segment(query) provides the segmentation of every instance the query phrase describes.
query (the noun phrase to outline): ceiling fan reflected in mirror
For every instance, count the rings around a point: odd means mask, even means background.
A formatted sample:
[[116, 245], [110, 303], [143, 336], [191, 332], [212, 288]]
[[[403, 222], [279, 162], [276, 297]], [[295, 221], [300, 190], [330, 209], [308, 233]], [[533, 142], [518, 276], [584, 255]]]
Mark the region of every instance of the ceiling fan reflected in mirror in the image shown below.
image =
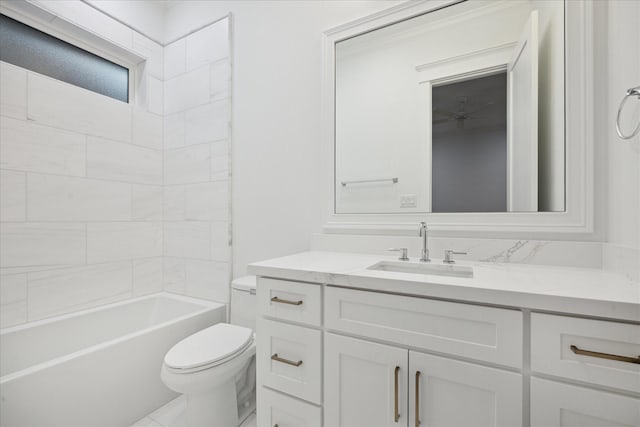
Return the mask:
[[[485, 117], [475, 115], [480, 111], [484, 110], [486, 108], [495, 104], [495, 102], [491, 101], [471, 111], [467, 111], [467, 104], [469, 97], [465, 96], [459, 96], [458, 98], [459, 106], [457, 111], [447, 111], [437, 108], [433, 108], [433, 117], [432, 124], [437, 125], [449, 122], [456, 121], [456, 128], [463, 129], [465, 125], [464, 124], [466, 120], [480, 119]], [[434, 117], [437, 115], [446, 117], [445, 118], [437, 119]]]

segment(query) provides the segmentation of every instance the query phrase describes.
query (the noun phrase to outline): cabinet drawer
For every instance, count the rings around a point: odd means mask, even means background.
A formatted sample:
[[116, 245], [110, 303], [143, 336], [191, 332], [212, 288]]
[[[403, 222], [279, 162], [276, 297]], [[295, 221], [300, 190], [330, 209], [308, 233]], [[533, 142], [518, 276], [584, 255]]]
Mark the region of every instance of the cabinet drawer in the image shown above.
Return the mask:
[[261, 384], [308, 401], [319, 404], [321, 400], [321, 379], [322, 375], [321, 354], [321, 331], [258, 318], [257, 325], [257, 375], [260, 380]]
[[267, 427], [275, 426], [282, 427], [321, 427], [321, 409], [315, 406], [262, 387], [258, 389], [257, 425]]
[[[640, 364], [629, 361], [611, 360], [606, 355], [616, 355], [634, 359], [640, 357], [640, 325], [626, 324], [606, 321], [533, 313], [531, 320], [531, 367], [532, 371], [554, 375], [640, 393]], [[584, 351], [597, 353], [578, 354]]]
[[258, 312], [265, 316], [291, 321], [314, 326], [320, 326], [321, 322], [321, 285], [317, 285], [259, 277], [257, 288]]
[[636, 427], [640, 425], [640, 399], [624, 396], [602, 391], [536, 378], [531, 378], [531, 427]]
[[478, 306], [465, 304], [355, 290], [327, 287], [325, 294], [325, 323], [327, 328], [404, 345], [416, 348], [446, 353], [518, 368], [522, 367], [522, 315], [520, 311]]

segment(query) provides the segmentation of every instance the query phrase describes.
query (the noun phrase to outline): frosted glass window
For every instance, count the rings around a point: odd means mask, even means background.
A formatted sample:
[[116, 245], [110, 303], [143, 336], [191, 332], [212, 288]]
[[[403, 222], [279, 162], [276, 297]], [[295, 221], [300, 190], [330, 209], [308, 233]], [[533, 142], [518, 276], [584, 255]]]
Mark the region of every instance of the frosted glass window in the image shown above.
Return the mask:
[[0, 15], [0, 60], [68, 83], [128, 103], [129, 75], [128, 69], [15, 20], [4, 15]]

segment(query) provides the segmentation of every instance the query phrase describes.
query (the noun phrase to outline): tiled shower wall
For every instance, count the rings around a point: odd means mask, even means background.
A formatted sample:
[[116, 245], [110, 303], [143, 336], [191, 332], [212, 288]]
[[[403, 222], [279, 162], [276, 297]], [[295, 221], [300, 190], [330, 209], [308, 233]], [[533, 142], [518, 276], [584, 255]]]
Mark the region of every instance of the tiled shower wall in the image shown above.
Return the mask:
[[229, 19], [226, 18], [165, 46], [164, 78], [164, 290], [224, 302], [229, 302], [230, 260], [230, 176], [229, 172], [230, 106], [230, 66]]
[[1, 326], [4, 327], [161, 290], [162, 258], [162, 116], [2, 62], [0, 72], [1, 89], [0, 146], [0, 218]]
[[[163, 290], [228, 302], [229, 268], [229, 84], [230, 76], [228, 20], [224, 19], [164, 48], [114, 21], [100, 28], [101, 36], [147, 59], [137, 67], [136, 101], [129, 105], [8, 64], [0, 63], [0, 328]], [[163, 130], [167, 132], [167, 144], [163, 146]], [[163, 62], [164, 50], [171, 59]], [[64, 3], [49, 2], [51, 7]]]

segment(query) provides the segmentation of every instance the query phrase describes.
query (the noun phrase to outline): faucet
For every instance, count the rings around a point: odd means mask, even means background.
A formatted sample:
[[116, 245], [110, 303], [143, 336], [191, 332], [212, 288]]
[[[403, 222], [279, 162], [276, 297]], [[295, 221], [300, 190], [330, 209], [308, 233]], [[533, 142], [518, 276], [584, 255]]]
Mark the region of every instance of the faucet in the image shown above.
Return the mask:
[[422, 246], [420, 262], [430, 262], [428, 244], [428, 230], [426, 222], [421, 222], [419, 230], [419, 236], [422, 237]]

